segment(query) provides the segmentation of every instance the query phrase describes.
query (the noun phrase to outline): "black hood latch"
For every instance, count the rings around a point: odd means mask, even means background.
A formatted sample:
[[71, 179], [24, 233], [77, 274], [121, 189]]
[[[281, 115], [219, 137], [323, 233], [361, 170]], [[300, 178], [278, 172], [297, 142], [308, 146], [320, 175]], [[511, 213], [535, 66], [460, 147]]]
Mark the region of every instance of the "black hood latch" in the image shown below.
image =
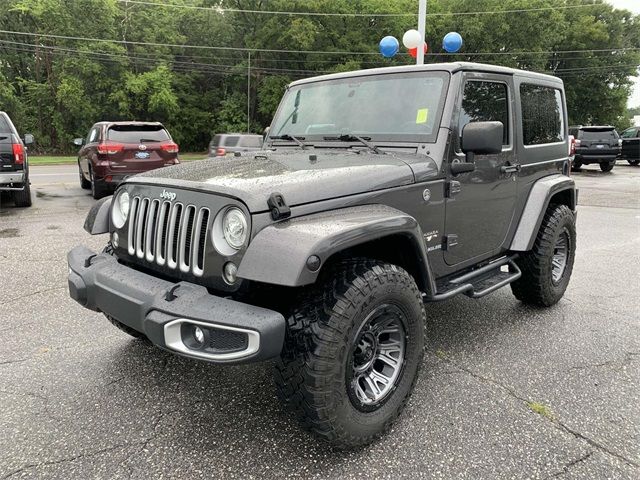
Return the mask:
[[291, 210], [287, 205], [283, 196], [281, 193], [273, 192], [269, 198], [267, 203], [270, 210], [272, 219], [275, 221], [291, 217]]

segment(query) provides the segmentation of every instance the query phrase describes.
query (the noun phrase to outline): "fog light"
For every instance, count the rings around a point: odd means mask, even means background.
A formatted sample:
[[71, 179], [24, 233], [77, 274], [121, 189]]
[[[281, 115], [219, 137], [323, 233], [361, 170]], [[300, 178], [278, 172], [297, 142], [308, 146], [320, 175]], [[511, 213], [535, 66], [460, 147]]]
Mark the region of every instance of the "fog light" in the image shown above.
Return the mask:
[[235, 283], [237, 279], [237, 266], [232, 262], [228, 262], [224, 265], [223, 274], [224, 278], [227, 283], [231, 285]]
[[199, 345], [203, 344], [205, 339], [205, 335], [203, 329], [198, 326], [194, 326], [193, 332], [194, 338]]
[[119, 236], [117, 232], [113, 232], [112, 237], [112, 243], [115, 248], [118, 248], [119, 244]]

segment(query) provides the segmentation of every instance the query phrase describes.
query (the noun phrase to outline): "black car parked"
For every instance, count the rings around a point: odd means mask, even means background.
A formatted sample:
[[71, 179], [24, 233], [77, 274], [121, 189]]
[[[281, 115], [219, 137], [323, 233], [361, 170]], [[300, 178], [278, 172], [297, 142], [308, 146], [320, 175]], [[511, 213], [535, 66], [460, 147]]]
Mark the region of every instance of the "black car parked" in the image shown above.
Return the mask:
[[28, 207], [32, 204], [30, 188], [27, 150], [25, 146], [33, 143], [33, 136], [27, 133], [22, 139], [8, 115], [4, 112], [0, 112], [0, 192], [5, 191], [9, 191], [12, 195], [15, 205], [19, 207]]
[[621, 154], [622, 158], [626, 159], [630, 165], [637, 166], [640, 164], [640, 127], [631, 127], [623, 132], [620, 136], [622, 140], [622, 150]]
[[616, 159], [620, 156], [621, 146], [620, 137], [613, 126], [577, 126], [575, 127], [570, 127], [570, 134], [575, 137], [575, 154], [573, 162], [573, 168], [577, 170], [583, 165], [599, 163], [602, 172], [608, 172], [612, 170], [615, 165]]

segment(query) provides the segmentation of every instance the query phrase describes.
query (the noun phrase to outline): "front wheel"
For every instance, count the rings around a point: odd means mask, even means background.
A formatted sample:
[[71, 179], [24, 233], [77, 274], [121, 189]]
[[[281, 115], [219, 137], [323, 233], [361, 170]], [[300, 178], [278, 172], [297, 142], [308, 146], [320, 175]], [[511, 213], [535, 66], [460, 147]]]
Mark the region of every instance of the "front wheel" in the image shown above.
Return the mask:
[[610, 161], [612, 162], [604, 162], [600, 163], [600, 168], [602, 172], [609, 172], [613, 169], [615, 165], [615, 161]]
[[561, 299], [568, 285], [572, 272], [575, 257], [576, 239], [575, 217], [572, 211], [565, 205], [550, 205], [546, 211], [532, 250], [521, 255], [516, 261], [522, 272], [522, 276], [516, 281], [511, 284], [512, 291], [516, 298], [524, 303], [547, 307], [555, 304]]
[[91, 181], [90, 181], [85, 178], [80, 165], [78, 162], [79, 175], [79, 179], [81, 188], [87, 190], [91, 189]]
[[640, 159], [636, 159], [630, 160], [632, 159], [627, 159], [628, 163], [632, 166], [638, 166], [640, 163]]
[[293, 410], [303, 426], [315, 433], [317, 437], [338, 448], [351, 448], [368, 444], [384, 433], [402, 411], [413, 389], [423, 357], [426, 316], [421, 295], [412, 276], [395, 265], [363, 259], [356, 259], [336, 264], [324, 274], [318, 285], [304, 294], [304, 299], [289, 318], [284, 349], [274, 371], [279, 396], [287, 408]]

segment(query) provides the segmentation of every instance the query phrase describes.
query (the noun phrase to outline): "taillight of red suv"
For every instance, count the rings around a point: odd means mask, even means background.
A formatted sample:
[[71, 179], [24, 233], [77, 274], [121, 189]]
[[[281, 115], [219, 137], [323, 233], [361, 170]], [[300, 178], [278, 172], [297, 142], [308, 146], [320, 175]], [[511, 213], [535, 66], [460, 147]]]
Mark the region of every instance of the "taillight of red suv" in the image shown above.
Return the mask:
[[124, 150], [124, 145], [115, 143], [102, 143], [97, 146], [97, 150], [98, 154], [111, 155], [119, 153]]
[[178, 153], [179, 151], [179, 147], [176, 143], [172, 142], [168, 142], [170, 143], [165, 143], [161, 144], [160, 149], [167, 153]]

